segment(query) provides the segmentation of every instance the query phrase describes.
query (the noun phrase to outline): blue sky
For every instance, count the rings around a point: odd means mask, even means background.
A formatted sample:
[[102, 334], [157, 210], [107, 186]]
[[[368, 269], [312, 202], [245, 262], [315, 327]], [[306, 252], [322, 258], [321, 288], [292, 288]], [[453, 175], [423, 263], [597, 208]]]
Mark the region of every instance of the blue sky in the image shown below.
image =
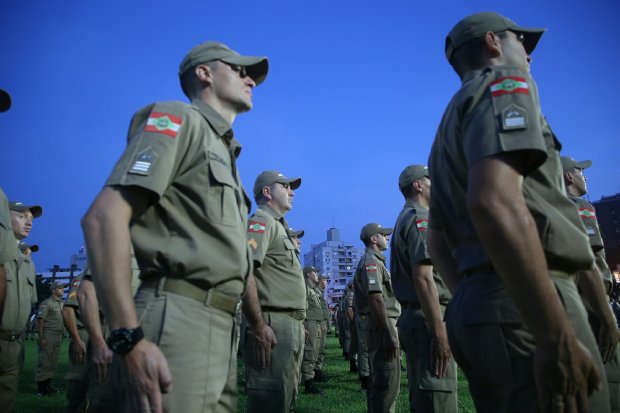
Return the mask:
[[28, 4], [5, 0], [0, 18], [0, 37], [6, 40], [0, 51], [0, 87], [12, 93], [13, 108], [0, 116], [0, 138], [6, 151], [0, 167], [0, 185], [12, 200], [42, 204], [45, 214], [37, 220], [29, 241], [42, 246], [34, 258], [40, 271], [54, 264], [64, 265], [83, 243], [79, 221], [105, 181], [124, 147], [129, 119], [138, 108], [157, 100], [184, 100], [177, 78], [178, 64], [191, 47], [205, 40], [220, 40], [243, 54], [266, 55], [270, 60], [269, 78], [254, 91], [254, 110], [238, 117], [233, 127], [244, 148], [238, 163], [246, 189], [251, 189], [256, 176], [264, 169], [277, 169], [290, 176], [304, 178], [287, 219], [294, 228], [306, 229], [303, 252], [325, 239], [327, 229], [335, 224], [344, 240], [357, 243], [360, 227], [371, 221], [391, 227], [404, 201], [397, 188], [397, 176], [408, 163], [425, 163], [443, 110], [460, 84], [442, 53], [445, 35], [460, 18], [478, 11], [499, 11], [524, 26], [548, 27], [533, 57], [532, 74], [538, 83], [543, 111], [564, 146], [563, 152], [580, 160], [591, 159], [594, 166], [587, 171], [591, 201], [620, 192], [620, 171], [617, 114], [620, 26], [616, 23], [620, 5], [617, 1], [438, 1], [267, 1], [260, 2], [44, 1]]

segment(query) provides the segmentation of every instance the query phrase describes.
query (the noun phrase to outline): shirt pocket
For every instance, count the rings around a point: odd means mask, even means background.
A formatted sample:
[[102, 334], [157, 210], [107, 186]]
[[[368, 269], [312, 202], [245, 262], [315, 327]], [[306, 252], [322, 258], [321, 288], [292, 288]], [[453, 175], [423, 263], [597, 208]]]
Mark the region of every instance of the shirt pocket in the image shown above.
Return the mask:
[[207, 209], [206, 214], [209, 219], [215, 223], [229, 226], [240, 225], [242, 220], [239, 208], [238, 197], [236, 189], [236, 185], [229, 165], [225, 164], [223, 159], [219, 155], [209, 151], [208, 154], [208, 164], [210, 181], [207, 196], [206, 205]]
[[292, 263], [293, 258], [294, 260], [296, 255], [295, 250], [295, 246], [294, 246], [292, 241], [287, 237], [283, 237], [283, 243], [288, 257], [289, 255]]

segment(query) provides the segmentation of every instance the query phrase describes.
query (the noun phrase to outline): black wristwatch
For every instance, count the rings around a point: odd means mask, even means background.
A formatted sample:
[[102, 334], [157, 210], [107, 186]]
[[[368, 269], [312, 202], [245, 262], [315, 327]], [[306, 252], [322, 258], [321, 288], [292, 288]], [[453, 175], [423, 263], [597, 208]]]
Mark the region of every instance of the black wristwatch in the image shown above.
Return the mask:
[[144, 334], [140, 326], [133, 329], [121, 328], [113, 330], [108, 338], [107, 343], [111, 350], [115, 353], [122, 355], [129, 353], [138, 342], [144, 338]]

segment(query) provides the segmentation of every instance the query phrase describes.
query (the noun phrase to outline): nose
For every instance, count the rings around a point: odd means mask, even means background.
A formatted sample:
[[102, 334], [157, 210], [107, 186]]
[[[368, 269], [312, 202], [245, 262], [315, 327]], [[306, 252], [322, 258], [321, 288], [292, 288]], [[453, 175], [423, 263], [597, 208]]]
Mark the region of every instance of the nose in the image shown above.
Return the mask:
[[244, 79], [245, 83], [252, 88], [256, 87], [256, 83], [255, 82], [250, 76], [246, 74], [245, 78]]

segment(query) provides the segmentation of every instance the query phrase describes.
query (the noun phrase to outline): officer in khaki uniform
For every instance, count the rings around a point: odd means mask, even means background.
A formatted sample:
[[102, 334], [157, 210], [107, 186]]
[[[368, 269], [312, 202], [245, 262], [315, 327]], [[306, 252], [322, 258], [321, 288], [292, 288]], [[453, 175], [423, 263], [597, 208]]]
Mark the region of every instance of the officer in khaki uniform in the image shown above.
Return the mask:
[[[133, 410], [215, 412], [236, 410], [236, 343], [234, 319], [251, 266], [250, 253], [246, 240], [247, 218], [251, 202], [244, 190], [235, 162], [242, 148], [230, 128], [237, 115], [252, 108], [252, 89], [265, 79], [268, 69], [267, 58], [242, 56], [219, 42], [205, 42], [191, 49], [179, 66], [180, 85], [191, 103], [161, 102], [149, 105], [135, 113], [130, 125], [127, 147], [99, 195], [82, 221], [94, 281], [111, 329], [108, 344], [113, 351], [123, 357]], [[142, 285], [133, 304], [130, 286], [131, 243], [141, 270]], [[141, 381], [148, 383], [138, 387], [133, 384]]]
[[[611, 408], [611, 412], [620, 412], [620, 359], [618, 351], [618, 343], [619, 335], [616, 319], [609, 305], [611, 292], [613, 288], [613, 277], [605, 259], [604, 246], [593, 205], [581, 197], [587, 193], [587, 185], [584, 170], [590, 167], [592, 162], [588, 160], [579, 162], [569, 156], [562, 156], [561, 160], [564, 176], [564, 181], [569, 198], [576, 204], [580, 218], [586, 230], [595, 259], [596, 267], [591, 271], [583, 271], [578, 274], [578, 284], [582, 297], [587, 303], [588, 316], [594, 335], [597, 339], [604, 363], [609, 390]], [[592, 290], [599, 290], [599, 300], [592, 296]], [[591, 280], [591, 288], [583, 284]]]
[[36, 283], [32, 269], [26, 261], [26, 256], [19, 251], [18, 243], [26, 238], [30, 233], [33, 223], [33, 219], [40, 217], [43, 211], [41, 207], [12, 201], [9, 204], [12, 233], [9, 237], [11, 253], [10, 259], [4, 263], [6, 286], [6, 291], [0, 327], [0, 404], [6, 412], [14, 411], [20, 372], [22, 368], [24, 359], [22, 338], [33, 304], [37, 303]]
[[444, 281], [433, 267], [427, 248], [428, 209], [431, 189], [428, 168], [422, 165], [409, 165], [400, 174], [398, 184], [406, 202], [397, 219], [391, 241], [390, 256], [390, 269], [395, 295], [402, 307], [402, 311], [397, 324], [400, 341], [406, 354], [409, 392], [410, 412], [427, 412], [448, 413], [457, 411], [457, 397], [456, 364], [451, 354], [443, 315], [451, 295]]
[[323, 391], [316, 386], [315, 381], [315, 373], [318, 354], [322, 335], [321, 326], [323, 315], [319, 293], [316, 284], [318, 281], [318, 269], [311, 266], [307, 266], [303, 268], [307, 292], [306, 296], [308, 305], [304, 322], [305, 333], [306, 335], [301, 369], [302, 379], [307, 394], [323, 394]]
[[[254, 274], [250, 277], [244, 301], [244, 310], [248, 323], [244, 333], [246, 340], [245, 358], [247, 407], [247, 412], [293, 412], [299, 383], [304, 343], [304, 332], [303, 321], [306, 315], [307, 302], [304, 278], [296, 246], [286, 230], [289, 226], [283, 216], [292, 208], [293, 191], [301, 185], [301, 178], [288, 178], [277, 171], [269, 170], [261, 173], [256, 179], [253, 192], [258, 208], [250, 219], [247, 235], [254, 263]], [[262, 310], [262, 317], [256, 317]]]
[[66, 412], [68, 413], [84, 411], [88, 387], [88, 363], [86, 359], [86, 347], [89, 338], [88, 333], [83, 323], [77, 295], [84, 273], [82, 272], [72, 280], [62, 311], [63, 320], [66, 328], [69, 333], [71, 341], [68, 350], [69, 362], [65, 378], [67, 381], [67, 405]]
[[37, 314], [38, 328], [38, 366], [35, 375], [35, 380], [37, 383], [37, 395], [43, 396], [60, 391], [51, 386], [51, 382], [58, 359], [64, 333], [64, 326], [62, 313], [62, 309], [64, 304], [62, 298], [64, 291], [65, 285], [59, 282], [55, 282], [50, 285], [51, 294], [50, 297], [42, 301], [39, 306]]
[[295, 230], [289, 227], [288, 232], [291, 238], [294, 242], [299, 253], [301, 253], [301, 249], [302, 243], [301, 239], [304, 235], [304, 230]]
[[465, 374], [478, 412], [560, 411], [574, 405], [578, 397], [594, 389], [589, 399], [589, 412], [609, 412], [607, 385], [603, 382], [601, 391], [594, 390], [605, 370], [575, 284], [575, 272], [592, 268], [593, 256], [574, 205], [565, 195], [559, 153], [561, 145], [542, 115], [536, 85], [529, 73], [530, 56], [545, 29], [526, 29], [497, 13], [485, 12], [468, 16], [457, 23], [447, 36], [445, 50], [447, 58], [462, 81], [462, 86], [448, 105], [438, 129], [429, 160], [429, 170], [433, 187], [431, 193], [429, 247], [433, 263], [448, 285], [457, 287], [445, 316], [452, 353]]
[[400, 306], [395, 297], [390, 274], [385, 265], [385, 257], [383, 253], [388, 247], [389, 236], [392, 232], [393, 228], [384, 228], [375, 223], [369, 223], [362, 228], [360, 238], [366, 247], [365, 253], [358, 264], [354, 280], [354, 289], [355, 305], [360, 316], [364, 317], [362, 327], [368, 348], [368, 357], [370, 369], [370, 382], [367, 394], [367, 404], [369, 413], [377, 413], [394, 412], [396, 398], [400, 389], [400, 350], [396, 322], [400, 314]]
[[323, 314], [323, 319], [321, 322], [321, 336], [315, 370], [315, 381], [320, 382], [325, 382], [329, 381], [329, 377], [323, 370], [323, 364], [325, 356], [326, 340], [328, 334], [331, 328], [331, 318], [329, 308], [324, 296], [327, 285], [328, 276], [322, 273], [318, 278], [319, 297]]

